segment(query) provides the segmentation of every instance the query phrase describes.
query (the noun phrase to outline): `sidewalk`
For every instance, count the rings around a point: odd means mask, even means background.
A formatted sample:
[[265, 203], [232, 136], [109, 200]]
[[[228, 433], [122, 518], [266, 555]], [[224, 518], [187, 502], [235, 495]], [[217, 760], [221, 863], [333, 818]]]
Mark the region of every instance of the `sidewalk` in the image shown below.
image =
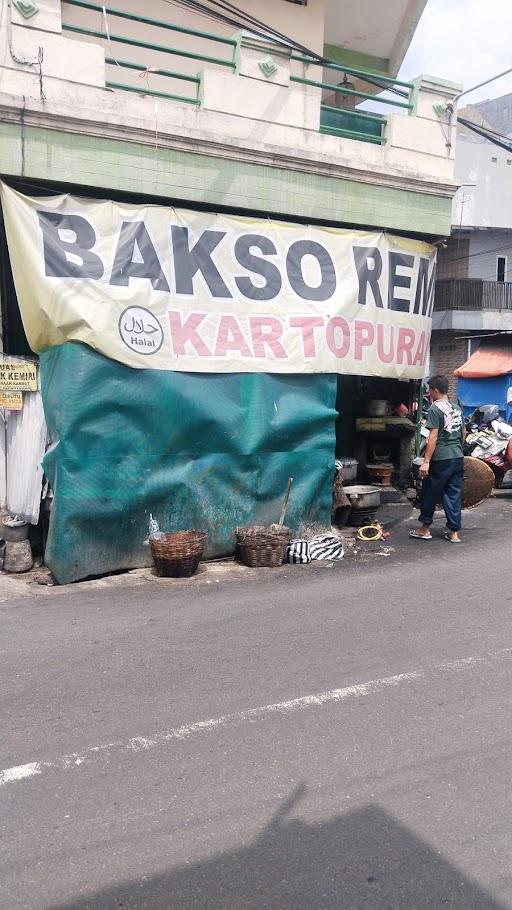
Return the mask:
[[[432, 542], [417, 541], [409, 537], [410, 530], [417, 526], [418, 510], [409, 502], [383, 505], [379, 511], [378, 519], [390, 534], [388, 538], [374, 542], [362, 542], [351, 536], [344, 537], [345, 559], [335, 562], [319, 561], [306, 565], [284, 565], [278, 569], [255, 569], [246, 567], [230, 559], [201, 563], [196, 575], [189, 579], [158, 578], [151, 568], [134, 569], [126, 572], [62, 586], [47, 585], [48, 573], [44, 566], [19, 575], [0, 574], [0, 603], [26, 597], [58, 597], [61, 592], [84, 591], [101, 588], [116, 588], [124, 586], [181, 588], [223, 584], [245, 580], [250, 586], [257, 580], [275, 573], [317, 572], [327, 570], [345, 572], [361, 568], [370, 571], [370, 564], [384, 561], [401, 562], [405, 565], [434, 557], [437, 560], [457, 549], [444, 540], [445, 521], [443, 512], [436, 512]], [[479, 507], [463, 512], [462, 549], [479, 549], [478, 559], [482, 559], [482, 549], [491, 545], [496, 536], [509, 535], [512, 527], [512, 491], [498, 491], [495, 495]]]

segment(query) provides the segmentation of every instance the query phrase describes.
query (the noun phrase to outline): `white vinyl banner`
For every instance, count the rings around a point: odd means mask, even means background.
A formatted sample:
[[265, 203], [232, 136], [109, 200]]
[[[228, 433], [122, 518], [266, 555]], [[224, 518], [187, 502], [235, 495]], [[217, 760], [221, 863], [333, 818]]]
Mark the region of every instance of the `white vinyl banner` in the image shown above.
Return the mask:
[[200, 372], [334, 373], [383, 376], [407, 379], [423, 377], [428, 356], [435, 277], [435, 250], [431, 245], [382, 233], [319, 227], [147, 205], [134, 205], [66, 196], [28, 198], [2, 184], [1, 195], [10, 256], [21, 314], [30, 345], [35, 352], [69, 341], [83, 342], [108, 357], [133, 367]]

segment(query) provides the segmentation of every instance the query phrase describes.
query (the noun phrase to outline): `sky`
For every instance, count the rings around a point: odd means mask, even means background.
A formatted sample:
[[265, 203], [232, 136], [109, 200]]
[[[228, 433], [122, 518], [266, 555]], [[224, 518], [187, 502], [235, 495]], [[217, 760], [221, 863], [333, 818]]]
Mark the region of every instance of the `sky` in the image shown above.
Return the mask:
[[[512, 66], [512, 0], [429, 0], [406, 56], [400, 73], [400, 77], [407, 80], [421, 74], [432, 75], [462, 84], [466, 89]], [[512, 92], [512, 73], [464, 97], [463, 103], [468, 104]]]

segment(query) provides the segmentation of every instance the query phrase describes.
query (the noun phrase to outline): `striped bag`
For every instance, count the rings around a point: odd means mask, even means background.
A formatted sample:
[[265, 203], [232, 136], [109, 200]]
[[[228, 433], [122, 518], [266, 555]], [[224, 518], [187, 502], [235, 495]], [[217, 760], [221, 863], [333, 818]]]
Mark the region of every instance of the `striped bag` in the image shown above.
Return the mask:
[[309, 542], [309, 552], [312, 560], [338, 560], [344, 558], [344, 552], [342, 540], [337, 536], [333, 534], [326, 534], [313, 537]]
[[285, 562], [294, 564], [301, 563], [310, 563], [311, 559], [308, 541], [299, 537], [298, 539], [292, 539], [287, 549], [285, 557]]

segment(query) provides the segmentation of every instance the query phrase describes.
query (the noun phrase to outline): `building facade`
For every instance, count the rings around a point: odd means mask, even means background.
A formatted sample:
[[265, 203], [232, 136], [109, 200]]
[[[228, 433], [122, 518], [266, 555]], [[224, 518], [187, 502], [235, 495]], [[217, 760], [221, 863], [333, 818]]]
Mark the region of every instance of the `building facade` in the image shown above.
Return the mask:
[[[329, 67], [316, 66], [311, 57], [279, 42], [173, 7], [175, 22], [169, 22], [169, 4], [152, 0], [140, 16], [135, 3], [123, 5], [121, 12], [76, 0], [10, 5], [12, 22], [3, 23], [0, 92], [1, 172], [4, 176], [165, 198], [195, 204], [363, 226], [436, 237], [448, 234], [453, 188], [453, 152], [448, 156], [441, 123], [432, 106], [451, 97], [455, 87], [429, 78], [418, 78], [413, 85], [401, 85], [394, 79], [423, 4], [420, 0], [400, 0], [391, 11], [374, 2], [342, 4], [335, 0], [243, 2], [240, 9], [257, 15], [271, 31], [285, 34], [295, 44], [334, 61]], [[374, 95], [381, 87], [395, 90], [379, 108], [386, 113], [378, 117], [353, 105], [366, 100], [353, 92]], [[349, 111], [336, 107], [342, 93]], [[339, 89], [343, 81], [352, 88]]]
[[[478, 348], [481, 338], [512, 331], [512, 149], [503, 148], [459, 124], [455, 169], [456, 179], [460, 186], [454, 198], [451, 236], [444, 247], [439, 250], [431, 352], [431, 368], [437, 372], [445, 372], [451, 377], [453, 393], [456, 389], [456, 380], [452, 373]], [[461, 112], [460, 116], [486, 128], [503, 133], [509, 125], [511, 95], [478, 104]]]
[[[394, 290], [371, 302], [376, 319], [379, 306], [404, 311], [409, 293], [411, 312], [420, 313], [422, 289], [427, 297], [426, 259], [412, 282], [406, 244], [435, 242], [450, 232], [455, 148], [448, 146], [442, 111], [460, 87], [426, 75], [407, 83], [396, 76], [426, 0], [397, 0], [391, 8], [373, 0], [243, 0], [228, 12], [206, 0], [192, 13], [191, 4], [149, 0], [142, 13], [134, 0], [112, 8], [84, 0], [14, 0], [3, 11], [0, 66], [0, 174], [7, 187], [33, 198], [67, 193], [90, 200], [115, 200], [120, 206], [168, 205], [211, 217], [215, 214], [283, 223], [370, 232], [403, 239], [403, 252], [390, 259]], [[80, 480], [65, 473], [86, 444], [72, 418], [99, 382], [98, 363], [89, 352], [86, 368], [66, 344], [58, 364], [51, 351], [42, 367], [43, 378], [60, 376], [44, 403], [53, 446], [47, 458], [48, 472], [67, 478], [68, 500], [57, 490], [49, 545], [63, 581], [91, 574], [91, 564], [63, 562], [63, 540], [82, 523], [73, 547], [83, 553], [105, 519], [102, 555], [95, 546], [96, 572], [140, 564], [143, 519], [152, 507], [151, 496], [109, 499], [114, 477], [102, 451], [90, 487], [96, 507], [80, 518], [68, 508]], [[265, 414], [263, 436], [271, 430], [282, 403], [304, 395], [296, 414], [310, 410], [331, 427], [319, 447], [321, 466], [310, 485], [296, 457], [293, 472], [298, 477], [296, 518], [311, 517], [310, 504], [319, 501], [326, 512], [332, 468], [326, 454], [333, 441], [337, 382], [327, 376], [288, 378], [286, 389], [268, 374], [217, 386], [227, 403], [236, 384], [236, 408], [254, 410], [257, 400]], [[4, 355], [26, 355], [27, 339], [17, 305], [21, 270], [12, 278], [10, 263], [13, 254], [11, 229], [10, 249], [2, 238], [2, 298]], [[255, 519], [270, 520], [278, 486], [263, 490], [260, 450], [248, 423], [245, 430], [253, 441], [247, 450], [260, 466], [244, 495], [251, 508], [211, 517], [211, 528]], [[146, 467], [127, 468], [118, 449], [110, 453], [133, 491]], [[172, 390], [178, 410], [192, 397], [192, 382], [182, 375]], [[276, 457], [288, 437], [300, 451], [302, 430], [291, 436], [285, 422], [272, 442]], [[108, 555], [114, 519], [128, 541], [123, 554]], [[138, 371], [138, 382], [123, 368], [132, 395], [155, 388]], [[197, 488], [187, 480], [197, 515], [204, 514], [213, 495], [211, 488], [198, 505]], [[58, 399], [70, 376], [75, 406], [68, 402], [65, 420]], [[201, 385], [195, 377], [194, 404], [209, 397], [204, 373]], [[116, 372], [108, 405], [114, 414], [121, 381]], [[376, 293], [375, 262], [366, 262], [368, 286]], [[217, 445], [226, 463], [224, 423]], [[292, 473], [292, 463], [282, 461], [279, 477]], [[158, 396], [171, 394], [165, 383], [158, 386]], [[204, 414], [195, 439], [205, 436]], [[186, 520], [182, 509], [174, 525]], [[258, 513], [258, 498], [267, 505]]]

